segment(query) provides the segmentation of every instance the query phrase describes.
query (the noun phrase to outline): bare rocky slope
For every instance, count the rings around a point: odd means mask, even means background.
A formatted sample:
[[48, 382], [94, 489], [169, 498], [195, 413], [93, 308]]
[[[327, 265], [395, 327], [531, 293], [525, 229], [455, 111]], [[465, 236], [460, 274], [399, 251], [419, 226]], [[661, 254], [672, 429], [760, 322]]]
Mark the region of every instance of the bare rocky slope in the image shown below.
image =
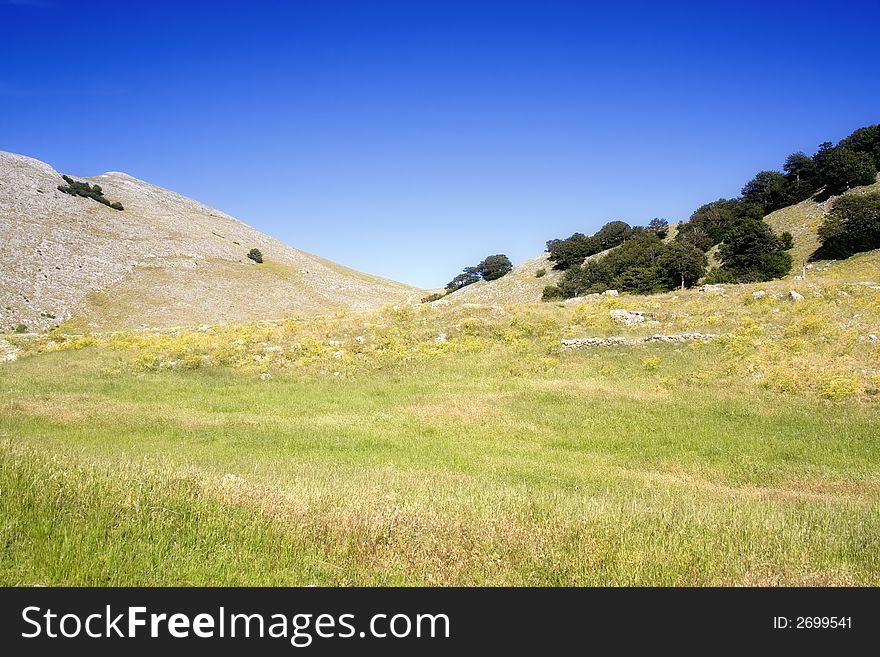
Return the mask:
[[[101, 185], [107, 199], [121, 202], [125, 210], [117, 211], [88, 198], [67, 195], [56, 188], [65, 181], [51, 166], [31, 158], [0, 151], [0, 333], [18, 325], [20, 330], [45, 330], [63, 322], [93, 329], [161, 327], [281, 318], [346, 310], [364, 310], [389, 304], [417, 302], [423, 292], [406, 285], [361, 273], [288, 246], [230, 216], [175, 193], [115, 171], [91, 178], [72, 177]], [[263, 252], [264, 264], [257, 264], [246, 257], [252, 247]]]

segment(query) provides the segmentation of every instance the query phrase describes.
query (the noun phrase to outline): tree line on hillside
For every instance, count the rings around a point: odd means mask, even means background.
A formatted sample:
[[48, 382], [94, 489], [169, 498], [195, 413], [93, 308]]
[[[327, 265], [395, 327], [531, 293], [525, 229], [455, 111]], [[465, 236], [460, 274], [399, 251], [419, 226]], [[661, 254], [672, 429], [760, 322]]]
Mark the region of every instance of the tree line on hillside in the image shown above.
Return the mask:
[[[800, 152], [789, 155], [780, 171], [761, 171], [744, 186], [740, 197], [715, 201], [699, 207], [677, 230], [674, 239], [666, 241], [668, 226], [664, 219], [654, 219], [646, 226], [632, 226], [622, 221], [611, 221], [590, 237], [578, 232], [565, 239], [553, 239], [547, 243], [548, 256], [556, 269], [564, 272], [559, 284], [545, 287], [544, 299], [566, 298], [612, 289], [643, 294], [693, 286], [701, 278], [707, 283], [752, 282], [783, 277], [791, 270], [793, 239], [789, 232], [777, 236], [763, 218], [772, 211], [814, 197], [821, 201], [855, 187], [875, 182], [880, 164], [880, 125], [858, 129], [835, 146], [830, 142], [823, 143], [812, 157]], [[846, 257], [857, 251], [880, 247], [880, 218], [877, 213], [878, 197], [846, 197], [839, 198], [819, 234], [822, 245], [813, 257]], [[708, 252], [716, 248], [720, 265], [708, 271]]]
[[633, 227], [622, 221], [609, 222], [593, 235], [588, 237], [578, 233], [565, 240], [551, 240], [547, 244], [550, 260], [554, 262], [554, 268], [564, 272], [559, 284], [545, 287], [543, 297], [547, 300], [600, 292], [610, 289], [635, 293], [650, 293], [668, 290], [678, 286], [689, 287], [704, 274], [708, 261], [705, 253], [689, 244], [665, 241], [668, 231], [668, 221], [657, 218], [644, 227], [638, 226]]

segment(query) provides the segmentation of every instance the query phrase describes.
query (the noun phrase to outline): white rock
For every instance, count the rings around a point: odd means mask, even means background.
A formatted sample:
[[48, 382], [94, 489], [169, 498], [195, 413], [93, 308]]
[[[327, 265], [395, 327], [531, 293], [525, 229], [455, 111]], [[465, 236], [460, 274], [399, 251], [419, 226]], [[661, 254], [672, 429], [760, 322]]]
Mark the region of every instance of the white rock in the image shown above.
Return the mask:
[[615, 297], [620, 295], [618, 291], [613, 289], [610, 289], [605, 291], [601, 294], [604, 296], [611, 296]]
[[757, 290], [752, 293], [753, 298], [758, 299], [760, 299], [766, 297], [766, 291], [762, 290]]
[[804, 300], [804, 296], [794, 290], [790, 290], [788, 294], [788, 298], [793, 301], [798, 302]]
[[610, 315], [615, 322], [627, 326], [631, 326], [643, 323], [648, 319], [643, 311], [635, 311], [620, 309], [615, 309], [610, 311]]

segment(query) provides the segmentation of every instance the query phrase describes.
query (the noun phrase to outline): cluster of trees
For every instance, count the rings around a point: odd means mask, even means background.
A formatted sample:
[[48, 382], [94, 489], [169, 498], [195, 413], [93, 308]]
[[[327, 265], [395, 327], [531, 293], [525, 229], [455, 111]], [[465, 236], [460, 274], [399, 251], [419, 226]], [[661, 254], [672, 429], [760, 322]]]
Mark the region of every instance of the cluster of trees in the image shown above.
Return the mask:
[[448, 293], [453, 292], [463, 287], [481, 280], [491, 281], [500, 278], [512, 270], [512, 263], [506, 255], [502, 254], [497, 254], [488, 256], [475, 267], [468, 267], [464, 268], [463, 272], [454, 277], [445, 287]]
[[604, 256], [560, 267], [560, 260], [556, 258], [556, 268], [565, 269], [559, 284], [545, 287], [543, 299], [567, 298], [601, 292], [610, 289], [643, 294], [670, 290], [676, 287], [690, 287], [702, 277], [708, 264], [708, 259], [705, 253], [692, 245], [682, 242], [665, 242], [667, 223], [663, 220], [656, 220], [648, 227], [631, 227], [623, 222], [612, 222], [626, 227], [626, 238]]
[[793, 238], [787, 231], [778, 237], [763, 219], [764, 211], [761, 205], [740, 199], [722, 199], [702, 206], [680, 225], [674, 241], [695, 247], [704, 253], [718, 245], [718, 258], [722, 265], [710, 271], [706, 278], [707, 283], [738, 282], [752, 282], [780, 278], [788, 273], [792, 264], [791, 256], [786, 252], [793, 247]]
[[77, 181], [66, 175], [62, 175], [63, 179], [69, 184], [65, 185], [58, 185], [56, 189], [70, 195], [91, 198], [107, 206], [120, 211], [124, 209], [121, 203], [117, 201], [111, 202], [104, 197], [102, 189], [99, 185], [91, 185], [86, 182]]
[[834, 259], [845, 258], [860, 252], [880, 248], [880, 192], [866, 195], [851, 195], [843, 196], [836, 200], [832, 209], [818, 230], [821, 245], [811, 257], [813, 259]]
[[804, 200], [818, 194], [824, 198], [840, 194], [853, 187], [870, 184], [875, 181], [880, 165], [880, 124], [858, 129], [835, 145], [831, 142], [824, 142], [812, 157], [800, 152], [789, 155], [783, 166], [783, 171], [761, 171], [742, 188], [742, 201], [760, 206], [765, 214], [775, 210]]
[[632, 227], [624, 221], [612, 221], [607, 223], [592, 236], [587, 236], [581, 233], [575, 233], [567, 239], [554, 239], [547, 242], [547, 250], [549, 254], [549, 259], [554, 262], [554, 269], [565, 271], [575, 265], [579, 265], [588, 257], [618, 246], [628, 240], [650, 233], [655, 235], [661, 239], [666, 236], [668, 229], [668, 223], [665, 219], [655, 218], [645, 227]]

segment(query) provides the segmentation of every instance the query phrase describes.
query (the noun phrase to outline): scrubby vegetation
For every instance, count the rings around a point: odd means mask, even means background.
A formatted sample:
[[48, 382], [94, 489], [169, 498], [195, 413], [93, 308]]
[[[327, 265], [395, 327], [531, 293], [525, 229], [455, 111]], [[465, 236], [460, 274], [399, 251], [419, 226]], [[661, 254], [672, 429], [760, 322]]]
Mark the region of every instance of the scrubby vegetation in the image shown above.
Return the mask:
[[420, 300], [421, 303], [430, 303], [442, 299], [445, 295], [442, 293], [431, 293]]
[[463, 272], [452, 279], [446, 286], [447, 292], [451, 293], [461, 288], [481, 280], [491, 281], [502, 277], [511, 271], [512, 267], [512, 263], [506, 255], [502, 254], [488, 256], [475, 267], [466, 267]]
[[56, 189], [70, 195], [90, 198], [116, 210], [124, 210], [122, 204], [117, 201], [112, 202], [104, 197], [102, 188], [98, 184], [92, 185], [86, 182], [77, 181], [66, 175], [61, 176], [68, 184], [66, 185], [58, 185]]
[[248, 252], [247, 256], [249, 259], [257, 263], [263, 263], [263, 256], [260, 250], [255, 248], [253, 248]]

